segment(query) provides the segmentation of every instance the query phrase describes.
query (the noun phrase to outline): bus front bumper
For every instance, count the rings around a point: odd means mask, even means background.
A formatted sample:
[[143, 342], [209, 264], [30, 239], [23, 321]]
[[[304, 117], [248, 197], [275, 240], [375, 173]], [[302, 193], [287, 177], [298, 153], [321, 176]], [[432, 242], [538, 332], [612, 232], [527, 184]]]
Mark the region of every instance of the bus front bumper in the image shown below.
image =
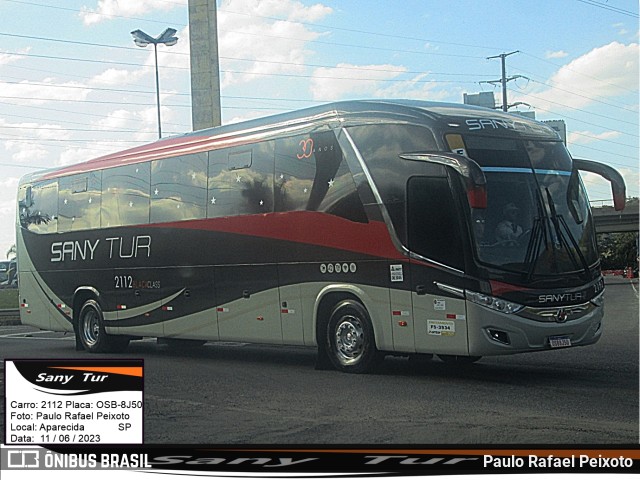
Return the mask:
[[547, 350], [572, 346], [582, 346], [592, 344], [598, 341], [602, 333], [604, 311], [603, 307], [594, 308], [578, 318], [562, 322], [551, 320], [542, 321], [524, 317], [518, 314], [506, 314], [491, 310], [471, 302], [467, 302], [468, 333], [469, 343], [469, 355], [474, 356], [498, 355]]

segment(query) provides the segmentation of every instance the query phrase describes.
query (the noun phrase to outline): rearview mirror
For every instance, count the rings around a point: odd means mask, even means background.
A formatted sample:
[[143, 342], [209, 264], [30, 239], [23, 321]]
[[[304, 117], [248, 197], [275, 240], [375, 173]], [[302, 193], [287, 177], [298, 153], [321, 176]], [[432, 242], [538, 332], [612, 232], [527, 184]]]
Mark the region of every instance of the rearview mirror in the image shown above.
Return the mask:
[[586, 171], [597, 174], [608, 180], [611, 184], [615, 210], [620, 211], [624, 209], [626, 200], [626, 186], [623, 178], [618, 171], [611, 167], [602, 163], [583, 159], [573, 159], [575, 167], [579, 170]]

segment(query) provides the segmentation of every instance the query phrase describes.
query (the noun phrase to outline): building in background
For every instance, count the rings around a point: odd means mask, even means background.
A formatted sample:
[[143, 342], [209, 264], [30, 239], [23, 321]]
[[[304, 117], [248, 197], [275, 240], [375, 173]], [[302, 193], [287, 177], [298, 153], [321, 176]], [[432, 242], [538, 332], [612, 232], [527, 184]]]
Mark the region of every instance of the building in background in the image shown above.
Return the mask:
[[[463, 100], [464, 104], [479, 106], [492, 109], [496, 109], [495, 97], [493, 92], [481, 92], [473, 94], [463, 93]], [[565, 120], [548, 120], [542, 122], [557, 132], [566, 146], [567, 143], [567, 132]], [[527, 111], [513, 111], [511, 113], [525, 117], [534, 120], [536, 119], [536, 114], [534, 110]]]

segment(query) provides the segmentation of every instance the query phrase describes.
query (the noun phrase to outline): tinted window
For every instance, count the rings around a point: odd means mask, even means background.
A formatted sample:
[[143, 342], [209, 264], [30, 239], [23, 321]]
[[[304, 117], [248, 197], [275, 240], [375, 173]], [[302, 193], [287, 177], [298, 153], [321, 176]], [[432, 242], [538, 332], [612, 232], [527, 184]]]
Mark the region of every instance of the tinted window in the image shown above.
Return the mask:
[[201, 153], [154, 161], [151, 166], [151, 188], [150, 219], [151, 223], [157, 223], [202, 218], [206, 217], [207, 187], [207, 153]]
[[58, 189], [58, 184], [57, 180], [38, 183], [32, 186], [28, 186], [20, 193], [19, 212], [22, 227], [37, 233], [53, 233], [57, 232]]
[[461, 270], [464, 268], [462, 243], [458, 215], [450, 186], [447, 177], [414, 177], [409, 180], [407, 188], [408, 198], [408, 238], [410, 250], [424, 257]]
[[207, 209], [207, 216], [211, 218], [236, 215], [268, 213], [273, 211], [273, 184], [274, 142], [263, 142], [230, 149], [217, 150], [209, 152], [209, 175]]
[[319, 211], [343, 217], [355, 221], [366, 222], [366, 216], [350, 171], [332, 130], [280, 139], [276, 141], [276, 168], [275, 175], [276, 211], [291, 211], [300, 210]]
[[571, 160], [562, 142], [546, 142], [538, 141], [492, 138], [469, 135], [464, 138], [467, 149], [468, 156], [476, 161], [483, 167], [500, 167], [533, 168], [541, 170], [553, 170], [568, 171], [572, 170]]
[[67, 231], [80, 230], [100, 227], [101, 197], [101, 172], [91, 172], [87, 174], [75, 175], [59, 179], [58, 213], [58, 231], [62, 232]]
[[419, 126], [399, 124], [377, 124], [349, 127], [348, 129], [371, 174], [391, 219], [396, 232], [402, 241], [406, 241], [404, 234], [406, 229], [405, 220], [406, 211], [405, 198], [406, 179], [416, 172], [413, 162], [402, 161], [399, 157], [400, 153], [434, 151], [438, 149], [434, 136], [427, 128]]
[[103, 170], [101, 223], [103, 227], [111, 227], [125, 225], [145, 224], [149, 222], [150, 163], [142, 163]]

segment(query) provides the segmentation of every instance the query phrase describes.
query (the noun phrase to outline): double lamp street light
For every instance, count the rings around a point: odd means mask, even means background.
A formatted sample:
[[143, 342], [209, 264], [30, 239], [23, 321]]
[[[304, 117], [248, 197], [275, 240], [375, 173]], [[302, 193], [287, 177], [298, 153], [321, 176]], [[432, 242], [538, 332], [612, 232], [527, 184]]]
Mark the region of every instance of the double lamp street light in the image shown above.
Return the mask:
[[130, 32], [134, 39], [134, 43], [138, 46], [143, 48], [151, 44], [154, 46], [155, 65], [156, 91], [157, 108], [158, 130], [158, 134], [159, 138], [162, 138], [161, 125], [160, 102], [159, 77], [158, 70], [157, 44], [163, 44], [167, 46], [172, 46], [176, 44], [179, 38], [175, 36], [176, 30], [172, 28], [167, 28], [164, 32], [157, 37], [152, 37], [140, 29]]

